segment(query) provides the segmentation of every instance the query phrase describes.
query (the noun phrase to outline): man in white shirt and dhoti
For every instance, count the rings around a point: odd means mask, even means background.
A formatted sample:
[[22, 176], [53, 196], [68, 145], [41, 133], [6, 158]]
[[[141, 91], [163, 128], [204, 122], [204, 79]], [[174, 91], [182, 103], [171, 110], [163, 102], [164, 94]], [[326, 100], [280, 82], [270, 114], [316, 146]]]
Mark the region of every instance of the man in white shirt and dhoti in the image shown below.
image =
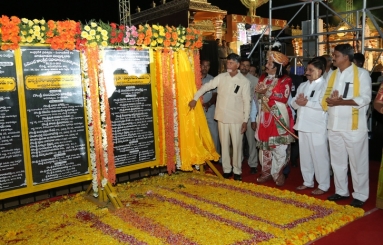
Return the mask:
[[338, 67], [326, 80], [327, 85], [324, 93], [321, 97], [323, 110], [328, 111], [328, 126], [327, 124], [330, 152], [331, 164], [334, 174], [335, 194], [328, 197], [328, 200], [335, 201], [349, 198], [348, 179], [347, 173], [349, 161], [354, 193], [352, 193], [353, 199], [350, 205], [356, 207], [361, 207], [369, 196], [369, 157], [368, 142], [367, 113], [371, 99], [371, 79], [367, 71], [363, 68], [359, 68], [352, 63], [354, 52], [351, 44], [340, 44], [335, 47], [333, 58], [334, 65]]

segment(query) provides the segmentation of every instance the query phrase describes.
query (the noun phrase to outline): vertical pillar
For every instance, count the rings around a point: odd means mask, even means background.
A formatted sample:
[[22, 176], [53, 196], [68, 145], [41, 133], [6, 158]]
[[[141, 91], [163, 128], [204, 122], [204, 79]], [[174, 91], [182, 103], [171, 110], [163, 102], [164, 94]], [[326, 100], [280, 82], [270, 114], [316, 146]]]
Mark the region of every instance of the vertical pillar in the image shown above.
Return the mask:
[[222, 40], [222, 27], [223, 21], [220, 15], [218, 18], [217, 16], [217, 18], [213, 20], [215, 31], [215, 39], [219, 39]]

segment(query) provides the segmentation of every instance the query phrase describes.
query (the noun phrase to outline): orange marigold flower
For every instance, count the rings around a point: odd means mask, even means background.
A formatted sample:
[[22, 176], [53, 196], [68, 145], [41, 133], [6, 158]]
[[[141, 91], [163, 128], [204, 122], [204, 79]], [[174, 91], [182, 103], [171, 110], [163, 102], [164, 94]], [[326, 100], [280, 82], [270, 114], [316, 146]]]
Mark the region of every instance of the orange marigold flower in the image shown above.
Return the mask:
[[139, 33], [138, 38], [139, 40], [143, 40], [145, 38], [145, 34], [141, 33]]
[[16, 25], [20, 24], [21, 22], [21, 21], [18, 17], [14, 16], [11, 16], [11, 21]]

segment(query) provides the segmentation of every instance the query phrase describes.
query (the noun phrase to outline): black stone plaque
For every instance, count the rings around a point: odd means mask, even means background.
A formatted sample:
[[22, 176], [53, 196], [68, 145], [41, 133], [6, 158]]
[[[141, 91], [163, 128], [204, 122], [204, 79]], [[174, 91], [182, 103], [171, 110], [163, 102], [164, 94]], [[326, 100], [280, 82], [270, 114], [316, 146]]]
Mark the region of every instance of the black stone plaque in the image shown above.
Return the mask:
[[78, 51], [58, 50], [42, 47], [30, 47], [26, 48], [22, 48], [22, 59], [29, 138], [33, 180], [34, 185], [68, 178], [83, 175], [89, 173], [88, 168], [87, 143], [85, 127], [85, 121], [83, 97], [83, 91], [81, 81], [80, 59]]
[[16, 74], [15, 59], [13, 51], [0, 51], [0, 192], [2, 191], [24, 187], [26, 187], [26, 178], [24, 164], [20, 117], [19, 100], [18, 94]]
[[104, 71], [112, 121], [115, 163], [116, 167], [126, 166], [155, 160], [155, 146], [153, 124], [152, 97], [152, 93], [150, 75], [150, 59], [148, 50], [109, 50], [105, 50]]

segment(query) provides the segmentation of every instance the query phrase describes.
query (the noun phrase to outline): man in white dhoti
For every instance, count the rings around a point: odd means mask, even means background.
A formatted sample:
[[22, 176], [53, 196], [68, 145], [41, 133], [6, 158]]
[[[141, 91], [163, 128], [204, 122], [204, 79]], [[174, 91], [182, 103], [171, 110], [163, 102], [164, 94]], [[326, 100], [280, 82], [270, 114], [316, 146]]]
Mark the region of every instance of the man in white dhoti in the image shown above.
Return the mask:
[[320, 195], [326, 193], [330, 186], [330, 166], [327, 133], [327, 112], [323, 111], [319, 98], [324, 87], [325, 81], [322, 75], [325, 70], [325, 65], [319, 57], [317, 57], [308, 62], [305, 75], [308, 81], [301, 84], [298, 88], [296, 95], [292, 100], [291, 105], [297, 112], [297, 119], [294, 127], [299, 133], [300, 166], [303, 179], [303, 185], [298, 186], [296, 190], [303, 190], [309, 188], [314, 188], [314, 173], [315, 178], [318, 183], [318, 188], [312, 191], [312, 195]]
[[353, 186], [353, 200], [349, 205], [360, 208], [369, 197], [369, 161], [367, 120], [366, 116], [371, 98], [371, 79], [367, 71], [363, 68], [359, 68], [352, 63], [354, 52], [351, 44], [340, 44], [335, 47], [333, 59], [334, 65], [338, 68], [326, 79], [327, 85], [325, 92], [321, 97], [322, 106], [325, 111], [328, 111], [328, 125], [327, 125], [330, 149], [331, 164], [334, 174], [335, 194], [328, 197], [328, 200], [335, 201], [349, 198], [348, 181], [347, 171], [349, 159]]

